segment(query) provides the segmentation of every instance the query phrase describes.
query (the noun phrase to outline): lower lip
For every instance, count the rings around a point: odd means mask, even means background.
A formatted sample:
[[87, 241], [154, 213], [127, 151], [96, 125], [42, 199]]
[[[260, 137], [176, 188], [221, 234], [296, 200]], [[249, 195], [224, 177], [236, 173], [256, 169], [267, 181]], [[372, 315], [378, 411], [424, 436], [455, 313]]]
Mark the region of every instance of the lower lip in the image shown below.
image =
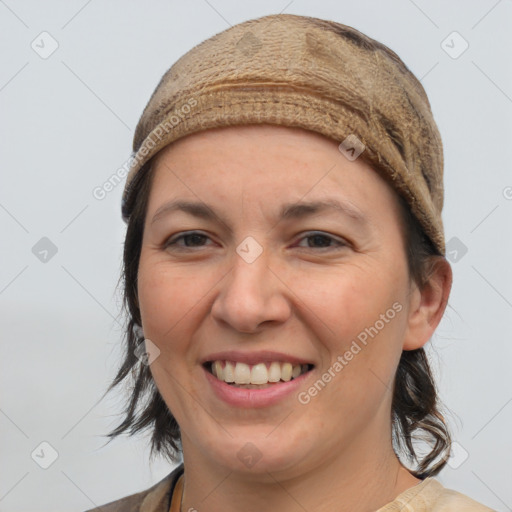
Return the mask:
[[217, 397], [228, 404], [233, 406], [247, 408], [257, 408], [266, 407], [275, 404], [296, 392], [310, 372], [305, 373], [294, 379], [287, 382], [276, 383], [269, 387], [260, 389], [252, 388], [253, 389], [235, 387], [220, 380], [203, 368], [207, 379]]

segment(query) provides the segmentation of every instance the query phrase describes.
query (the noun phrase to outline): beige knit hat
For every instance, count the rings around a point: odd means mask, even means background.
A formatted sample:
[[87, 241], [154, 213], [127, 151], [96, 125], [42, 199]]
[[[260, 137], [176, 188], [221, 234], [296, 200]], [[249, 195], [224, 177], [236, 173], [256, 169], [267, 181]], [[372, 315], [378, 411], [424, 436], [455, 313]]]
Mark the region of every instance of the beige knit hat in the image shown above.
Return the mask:
[[337, 141], [340, 149], [350, 160], [359, 156], [379, 170], [399, 194], [403, 195], [427, 234], [442, 255], [446, 253], [441, 213], [443, 205], [443, 152], [441, 139], [422, 85], [394, 52], [382, 44], [350, 27], [331, 21], [288, 14], [277, 14], [247, 21], [234, 26], [197, 45], [178, 60], [163, 76], [143, 112], [135, 131], [132, 160], [123, 195], [123, 217], [127, 222], [132, 206], [128, 199], [136, 187], [133, 178], [142, 169], [147, 169], [151, 158], [168, 144], [188, 134], [215, 127], [263, 123], [299, 127], [317, 132]]

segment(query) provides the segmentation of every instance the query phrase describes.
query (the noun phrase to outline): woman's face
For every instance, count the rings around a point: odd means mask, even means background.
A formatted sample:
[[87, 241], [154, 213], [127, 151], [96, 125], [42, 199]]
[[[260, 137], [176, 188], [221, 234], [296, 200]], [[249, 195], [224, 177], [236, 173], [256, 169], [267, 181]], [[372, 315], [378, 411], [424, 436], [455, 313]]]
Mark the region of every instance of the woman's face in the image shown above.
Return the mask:
[[214, 467], [255, 473], [307, 471], [341, 455], [363, 457], [390, 440], [390, 415], [393, 380], [403, 346], [414, 342], [410, 321], [419, 294], [410, 286], [397, 198], [387, 183], [360, 158], [352, 161], [342, 154], [335, 142], [306, 130], [260, 125], [209, 130], [183, 138], [159, 153], [146, 216], [138, 280], [138, 294], [145, 337], [161, 351], [149, 367], [159, 391], [181, 428], [185, 460], [195, 458]]

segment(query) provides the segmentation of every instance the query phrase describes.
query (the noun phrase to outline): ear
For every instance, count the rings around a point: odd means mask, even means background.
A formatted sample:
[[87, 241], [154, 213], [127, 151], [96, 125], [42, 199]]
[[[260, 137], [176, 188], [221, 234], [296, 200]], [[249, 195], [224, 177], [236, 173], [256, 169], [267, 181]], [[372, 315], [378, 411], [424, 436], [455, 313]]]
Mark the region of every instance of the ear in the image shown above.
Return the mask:
[[408, 322], [403, 345], [403, 350], [413, 350], [423, 347], [430, 339], [441, 320], [447, 305], [453, 279], [451, 266], [445, 258], [441, 257], [437, 257], [434, 262], [430, 277], [421, 290], [415, 283], [412, 283], [409, 301]]

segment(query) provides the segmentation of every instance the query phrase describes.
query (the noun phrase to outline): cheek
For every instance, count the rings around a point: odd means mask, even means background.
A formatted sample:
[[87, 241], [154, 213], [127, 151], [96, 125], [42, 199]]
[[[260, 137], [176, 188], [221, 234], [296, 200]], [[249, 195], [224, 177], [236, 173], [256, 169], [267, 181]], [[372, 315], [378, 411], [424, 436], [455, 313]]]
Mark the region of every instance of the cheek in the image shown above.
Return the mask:
[[[309, 318], [318, 317], [315, 321], [319, 328], [315, 334], [326, 333], [318, 337], [329, 357], [322, 361], [322, 371], [337, 376], [332, 379], [334, 385], [329, 387], [333, 393], [332, 399], [337, 401], [339, 396], [347, 401], [345, 406], [354, 408], [354, 414], [363, 403], [368, 406], [377, 404], [392, 386], [393, 377], [402, 351], [402, 345], [407, 321], [404, 301], [405, 293], [402, 287], [403, 276], [396, 272], [375, 272], [368, 268], [352, 269], [345, 268], [337, 276], [324, 279], [313, 287], [311, 282], [301, 290], [304, 303], [315, 315], [309, 314]], [[324, 375], [326, 379], [330, 379], [330, 375]]]
[[[404, 293], [401, 287], [401, 276], [388, 272], [376, 272], [371, 268], [357, 268], [346, 266], [334, 272], [332, 269], [324, 275], [317, 275], [313, 277], [304, 275], [302, 279], [293, 281], [294, 292], [304, 305], [304, 311], [309, 311], [310, 318], [316, 317], [316, 323], [324, 325], [325, 331], [331, 335], [327, 337], [333, 345], [340, 344], [340, 350], [346, 342], [356, 338], [361, 333], [363, 339], [365, 332], [377, 323], [376, 327], [379, 332], [390, 331], [399, 327], [403, 321], [404, 314], [400, 315], [397, 310], [402, 309]], [[384, 274], [391, 277], [383, 278]]]
[[163, 357], [159, 363], [164, 361], [169, 365], [178, 360], [172, 355], [181, 354], [187, 359], [194, 360], [195, 347], [190, 343], [199, 324], [208, 300], [208, 291], [213, 288], [217, 280], [212, 272], [202, 273], [197, 268], [191, 271], [190, 267], [171, 265], [155, 256], [142, 254], [138, 274], [138, 295], [142, 321], [145, 336], [153, 341], [159, 348]]
[[157, 387], [163, 395], [168, 406], [177, 417], [182, 417], [182, 411], [186, 408], [180, 390], [194, 364], [194, 348], [190, 341], [193, 337], [194, 315], [197, 315], [200, 307], [200, 299], [204, 295], [198, 287], [198, 281], [185, 276], [184, 272], [163, 263], [156, 258], [141, 256], [138, 277], [138, 297], [145, 337], [158, 347], [159, 355], [150, 366], [150, 370]]

